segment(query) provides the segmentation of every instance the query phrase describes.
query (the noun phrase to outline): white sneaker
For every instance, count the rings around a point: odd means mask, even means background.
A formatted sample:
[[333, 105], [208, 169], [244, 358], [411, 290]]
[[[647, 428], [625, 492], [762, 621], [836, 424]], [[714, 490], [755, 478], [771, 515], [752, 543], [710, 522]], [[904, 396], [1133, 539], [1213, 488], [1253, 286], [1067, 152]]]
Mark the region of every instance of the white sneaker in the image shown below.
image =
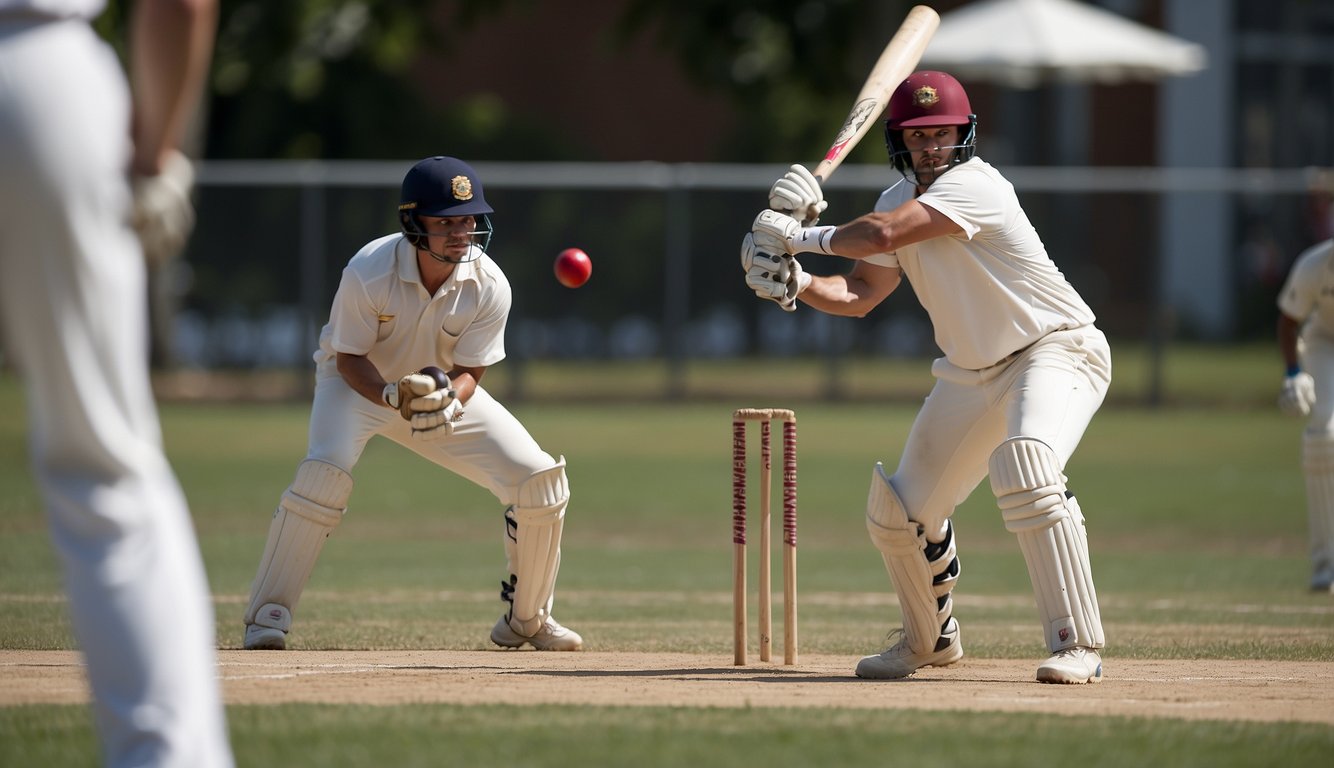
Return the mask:
[[246, 628], [243, 647], [247, 650], [286, 650], [286, 633], [278, 629], [252, 624], [248, 624]]
[[1038, 682], [1048, 683], [1071, 684], [1098, 683], [1102, 680], [1102, 667], [1100, 655], [1095, 649], [1077, 646], [1057, 652], [1038, 667], [1036, 678]]
[[946, 625], [946, 629], [938, 639], [934, 650], [924, 654], [917, 654], [910, 649], [902, 629], [895, 630], [890, 636], [900, 635], [899, 641], [880, 654], [863, 657], [858, 663], [855, 672], [857, 677], [875, 679], [897, 679], [907, 677], [920, 668], [928, 666], [944, 667], [959, 661], [963, 656], [958, 622], [952, 616]]
[[548, 617], [538, 632], [531, 636], [521, 635], [512, 628], [507, 617], [502, 615], [490, 633], [490, 640], [497, 645], [509, 648], [520, 648], [526, 643], [541, 651], [576, 651], [582, 648], [582, 638], [578, 633], [561, 625], [553, 617]]
[[1310, 583], [1310, 589], [1314, 592], [1334, 592], [1334, 569], [1326, 568], [1321, 568], [1314, 571]]

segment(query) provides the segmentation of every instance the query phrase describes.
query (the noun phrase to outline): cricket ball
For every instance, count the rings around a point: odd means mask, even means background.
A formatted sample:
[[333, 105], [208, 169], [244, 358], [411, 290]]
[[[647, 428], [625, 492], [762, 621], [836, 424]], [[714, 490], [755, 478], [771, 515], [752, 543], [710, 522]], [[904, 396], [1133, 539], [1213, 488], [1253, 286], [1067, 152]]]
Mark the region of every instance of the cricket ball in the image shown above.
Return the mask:
[[554, 272], [558, 281], [567, 288], [577, 288], [583, 285], [591, 277], [592, 264], [588, 255], [582, 250], [578, 248], [567, 248], [559, 253], [554, 263]]
[[438, 367], [432, 366], [428, 366], [421, 369], [419, 373], [428, 376], [434, 380], [436, 389], [446, 389], [450, 386], [450, 381], [445, 371]]

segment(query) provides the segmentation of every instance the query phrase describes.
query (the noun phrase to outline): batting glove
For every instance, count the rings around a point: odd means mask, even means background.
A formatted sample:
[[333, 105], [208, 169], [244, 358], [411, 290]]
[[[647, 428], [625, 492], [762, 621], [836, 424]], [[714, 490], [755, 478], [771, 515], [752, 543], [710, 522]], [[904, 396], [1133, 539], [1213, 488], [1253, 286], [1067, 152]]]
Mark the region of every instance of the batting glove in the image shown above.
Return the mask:
[[196, 215], [190, 197], [195, 177], [193, 165], [187, 157], [178, 151], [172, 151], [161, 172], [154, 176], [137, 176], [132, 181], [133, 201], [132, 224], [138, 235], [147, 261], [152, 266], [161, 265], [179, 253], [183, 248], [196, 223]]
[[779, 179], [773, 185], [769, 193], [769, 205], [771, 209], [788, 214], [800, 220], [801, 226], [811, 226], [815, 224], [828, 205], [823, 196], [819, 180], [800, 164], [794, 165]]
[[756, 249], [767, 254], [780, 255], [789, 255], [793, 253], [793, 238], [801, 228], [796, 219], [791, 216], [774, 210], [766, 209], [759, 213], [753, 223], [751, 231]]
[[1308, 416], [1316, 400], [1316, 396], [1313, 377], [1308, 373], [1300, 371], [1285, 378], [1278, 400], [1279, 407], [1284, 413], [1295, 416], [1302, 417]]

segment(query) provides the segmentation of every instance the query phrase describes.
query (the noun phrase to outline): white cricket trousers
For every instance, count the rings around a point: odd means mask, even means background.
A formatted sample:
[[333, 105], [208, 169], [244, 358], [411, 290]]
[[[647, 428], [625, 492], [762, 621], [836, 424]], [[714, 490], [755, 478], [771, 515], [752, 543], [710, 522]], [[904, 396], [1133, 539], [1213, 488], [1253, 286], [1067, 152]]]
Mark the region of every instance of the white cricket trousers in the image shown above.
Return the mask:
[[1334, 572], [1334, 465], [1331, 461], [1334, 456], [1334, 340], [1309, 330], [1303, 336], [1301, 360], [1303, 367], [1314, 379], [1316, 398], [1306, 423], [1303, 438], [1303, 470], [1306, 481], [1310, 558], [1314, 572], [1322, 577]]
[[516, 504], [518, 486], [535, 472], [552, 467], [557, 462], [543, 451], [518, 420], [482, 387], [478, 386], [465, 408], [465, 418], [458, 423], [453, 434], [434, 443], [412, 439], [410, 424], [396, 411], [371, 402], [350, 388], [337, 373], [332, 371], [318, 375], [310, 420], [308, 458], [328, 462], [351, 473], [370, 438], [378, 434], [400, 444], [436, 464], [459, 475], [492, 492], [504, 507]]
[[961, 369], [940, 358], [931, 367], [937, 381], [914, 421], [897, 469], [891, 480], [911, 519], [921, 524], [930, 540], [942, 533], [946, 521], [987, 475], [990, 455], [1007, 438], [1022, 436], [1039, 439], [1052, 447], [1064, 467], [1102, 402], [1110, 382], [1110, 349], [1103, 333], [1092, 325], [1053, 333], [993, 367], [979, 371]]
[[128, 225], [130, 194], [126, 172], [130, 153], [128, 88], [114, 53], [82, 22], [13, 22], [0, 17], [0, 320], [9, 357], [25, 381], [31, 459], [45, 502], [51, 537], [63, 568], [74, 632], [85, 658], [104, 763], [110, 766], [226, 767], [233, 765], [217, 677], [214, 616], [200, 552], [182, 492], [165, 458], [148, 375], [145, 265], [138, 241]]

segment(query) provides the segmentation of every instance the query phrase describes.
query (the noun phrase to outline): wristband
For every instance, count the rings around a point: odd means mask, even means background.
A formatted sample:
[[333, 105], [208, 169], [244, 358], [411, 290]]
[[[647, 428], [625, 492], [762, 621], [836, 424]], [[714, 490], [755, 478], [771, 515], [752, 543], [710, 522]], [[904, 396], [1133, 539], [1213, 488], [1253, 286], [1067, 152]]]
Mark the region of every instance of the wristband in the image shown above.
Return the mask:
[[1290, 378], [1300, 373], [1302, 369], [1301, 370], [1300, 364], [1292, 364], [1287, 367], [1285, 376]]
[[382, 392], [382, 399], [385, 404], [392, 409], [399, 409], [399, 400], [398, 385], [395, 383], [387, 383]]
[[803, 227], [794, 234], [792, 241], [794, 252], [811, 252], [829, 255], [836, 255], [831, 248], [832, 238], [837, 228], [834, 226]]

